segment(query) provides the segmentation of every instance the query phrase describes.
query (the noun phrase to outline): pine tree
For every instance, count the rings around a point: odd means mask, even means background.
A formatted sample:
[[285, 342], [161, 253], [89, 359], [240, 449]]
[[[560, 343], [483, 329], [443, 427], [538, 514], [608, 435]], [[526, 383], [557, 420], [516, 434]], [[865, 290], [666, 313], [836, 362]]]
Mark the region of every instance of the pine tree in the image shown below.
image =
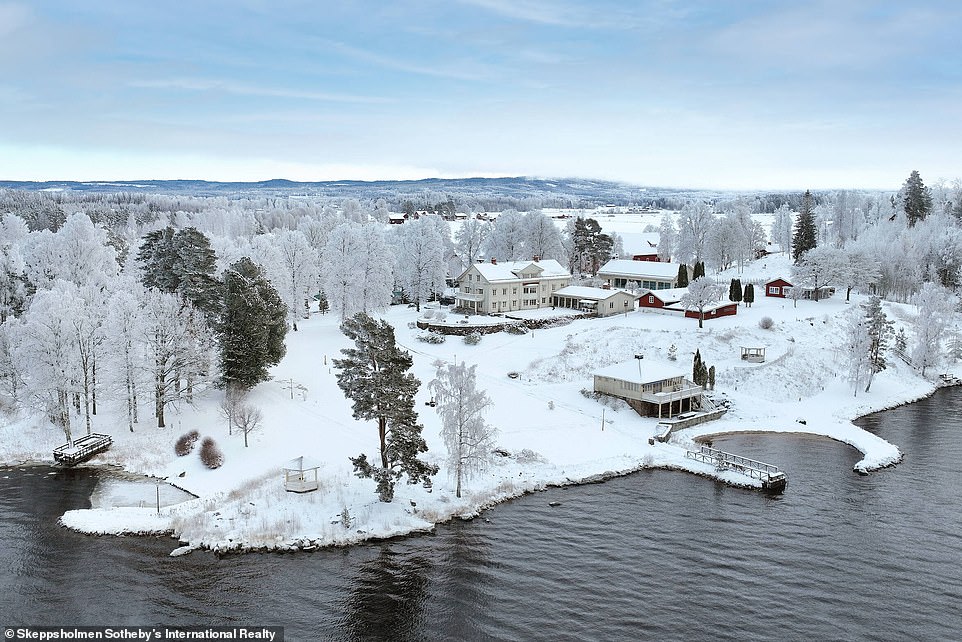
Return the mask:
[[743, 299], [743, 294], [742, 285], [740, 279], [734, 279], [734, 297], [732, 300], [736, 302], [741, 302]]
[[863, 306], [866, 321], [865, 329], [869, 339], [869, 361], [870, 369], [865, 392], [869, 392], [874, 375], [886, 368], [885, 352], [888, 346], [888, 341], [894, 333], [893, 328], [894, 322], [888, 319], [881, 307], [881, 298], [873, 295]]
[[815, 225], [813, 207], [813, 199], [811, 193], [807, 190], [803, 197], [801, 210], [797, 219], [792, 240], [793, 247], [792, 252], [793, 259], [796, 261], [806, 252], [816, 247], [817, 243], [816, 229]]
[[714, 365], [708, 368], [707, 376], [707, 380], [708, 386], [710, 390], [714, 390], [715, 386], [716, 376], [716, 369]]
[[375, 479], [380, 500], [384, 502], [393, 501], [395, 482], [403, 475], [407, 475], [409, 484], [423, 482], [428, 483], [439, 468], [418, 459], [418, 455], [427, 451], [427, 446], [421, 434], [423, 428], [417, 421], [417, 415], [414, 409], [414, 397], [420, 383], [409, 371], [413, 364], [411, 355], [397, 346], [393, 327], [383, 320], [379, 321], [362, 312], [343, 321], [341, 331], [354, 342], [355, 347], [340, 350], [346, 358], [333, 360], [334, 366], [340, 370], [336, 376], [338, 385], [348, 399], [353, 401], [353, 418], [360, 420], [377, 420], [380, 449], [380, 466], [370, 463], [365, 453], [351, 459], [357, 477]]
[[220, 284], [215, 276], [217, 258], [208, 238], [195, 228], [191, 227], [178, 231], [172, 238], [172, 249], [177, 257], [172, 266], [177, 284], [176, 290], [189, 301], [209, 319], [214, 318], [217, 314], [220, 301]]
[[245, 257], [230, 266], [223, 274], [222, 305], [223, 313], [216, 325], [219, 343], [221, 377], [225, 385], [248, 389], [269, 378], [268, 368], [277, 364], [286, 353], [285, 345], [287, 308], [274, 288], [263, 274], [261, 268]]
[[686, 288], [689, 282], [688, 275], [688, 270], [686, 264], [680, 264], [678, 271], [676, 288]]
[[701, 278], [705, 276], [705, 267], [704, 262], [700, 261], [694, 264], [693, 274], [691, 281]]
[[932, 198], [930, 190], [925, 186], [917, 170], [913, 170], [903, 185], [901, 195], [903, 202], [903, 206], [909, 226], [913, 226], [918, 222], [925, 219], [932, 207]]
[[702, 360], [700, 352], [697, 348], [693, 358], [692, 377], [692, 381], [697, 381], [701, 369], [703, 365]]
[[754, 287], [752, 283], [747, 283], [743, 295], [743, 300], [747, 307], [751, 307], [751, 306], [754, 301]]

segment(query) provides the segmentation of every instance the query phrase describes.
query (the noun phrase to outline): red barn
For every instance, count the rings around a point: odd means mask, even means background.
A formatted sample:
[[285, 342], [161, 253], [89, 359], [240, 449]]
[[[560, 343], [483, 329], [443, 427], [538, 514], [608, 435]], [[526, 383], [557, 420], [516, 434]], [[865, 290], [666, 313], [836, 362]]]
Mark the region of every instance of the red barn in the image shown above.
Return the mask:
[[643, 293], [638, 302], [639, 307], [652, 308], [664, 308], [678, 303], [683, 295], [687, 292], [687, 288], [671, 288], [673, 289], [653, 290], [649, 290]]
[[770, 281], [765, 284], [765, 296], [784, 298], [786, 297], [786, 289], [794, 287], [791, 283], [781, 278], [777, 278], [771, 281]]
[[[719, 302], [704, 308], [704, 319], [707, 320], [724, 316], [736, 315], [738, 304], [734, 302]], [[684, 315], [688, 318], [698, 319], [700, 315], [699, 311], [695, 310], [686, 310]]]

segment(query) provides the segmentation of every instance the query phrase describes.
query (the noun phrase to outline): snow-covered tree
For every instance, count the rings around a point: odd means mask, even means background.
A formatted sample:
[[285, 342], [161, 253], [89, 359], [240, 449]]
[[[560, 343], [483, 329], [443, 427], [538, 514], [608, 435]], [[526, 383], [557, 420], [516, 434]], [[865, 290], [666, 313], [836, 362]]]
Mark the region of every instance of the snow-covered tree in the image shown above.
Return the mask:
[[819, 246], [804, 253], [792, 268], [793, 279], [797, 287], [803, 284], [812, 286], [814, 299], [818, 302], [820, 288], [837, 283], [842, 279], [846, 266], [845, 255], [841, 250], [828, 246]]
[[302, 316], [306, 318], [307, 302], [316, 286], [318, 278], [317, 254], [302, 232], [294, 230], [281, 230], [273, 234], [260, 236], [255, 241], [262, 239], [269, 248], [264, 248], [265, 259], [262, 263], [266, 274], [287, 307], [287, 318], [295, 332], [297, 329], [297, 319]]
[[332, 362], [339, 371], [336, 376], [338, 385], [348, 399], [352, 400], [353, 417], [358, 420], [376, 421], [378, 428], [380, 464], [372, 464], [364, 453], [351, 459], [357, 477], [375, 479], [380, 500], [384, 502], [392, 502], [395, 483], [402, 475], [406, 475], [410, 484], [428, 482], [439, 468], [417, 458], [421, 454], [427, 452], [427, 446], [421, 434], [423, 427], [418, 423], [413, 400], [420, 383], [409, 371], [413, 364], [410, 354], [397, 346], [393, 326], [382, 320], [376, 320], [364, 313], [360, 313], [342, 322], [341, 331], [354, 342], [354, 348], [341, 349], [344, 359], [336, 359]]
[[100, 286], [119, 272], [116, 251], [108, 242], [109, 238], [105, 229], [95, 224], [84, 213], [69, 215], [62, 227], [55, 233], [44, 231], [31, 233], [23, 242], [23, 255], [26, 278], [38, 289], [51, 289], [56, 280], [70, 281], [80, 287], [91, 285]]
[[846, 301], [850, 301], [850, 293], [855, 288], [864, 288], [875, 284], [881, 276], [879, 261], [875, 259], [859, 248], [854, 248], [843, 253], [843, 265], [842, 265], [838, 282], [846, 286]]
[[932, 196], [930, 191], [924, 184], [917, 170], [913, 170], [900, 191], [898, 198], [902, 205], [909, 227], [913, 226], [927, 216], [932, 209]]
[[846, 375], [853, 388], [853, 392], [856, 397], [858, 391], [864, 383], [869, 382], [873, 370], [870, 352], [871, 342], [868, 331], [868, 321], [860, 310], [852, 310], [845, 331], [843, 347], [847, 370]]
[[814, 216], [814, 205], [813, 198], [810, 191], [806, 191], [803, 197], [801, 209], [796, 220], [792, 241], [792, 257], [797, 262], [803, 254], [816, 247], [817, 243], [817, 235]]
[[676, 260], [682, 263], [693, 264], [703, 261], [706, 256], [706, 246], [715, 218], [709, 205], [701, 201], [690, 201], [684, 205], [679, 216], [678, 225], [679, 231], [677, 241]]
[[490, 224], [475, 218], [470, 218], [463, 223], [456, 233], [456, 252], [460, 260], [462, 271], [467, 269], [479, 258], [490, 228]]
[[665, 213], [662, 217], [659, 229], [659, 238], [657, 250], [659, 259], [665, 262], [670, 262], [675, 254], [678, 238], [678, 234], [674, 219], [671, 215]]
[[787, 204], [783, 203], [775, 212], [771, 232], [771, 237], [772, 241], [780, 246], [781, 251], [786, 252], [791, 251], [792, 232], [794, 220], [794, 217]]
[[444, 258], [444, 243], [441, 235], [430, 219], [438, 217], [420, 217], [397, 227], [395, 260], [397, 281], [409, 301], [414, 302], [419, 312], [422, 303], [444, 289], [446, 272]]
[[387, 308], [391, 301], [394, 279], [394, 256], [385, 238], [382, 226], [375, 224], [361, 225], [358, 238], [363, 250], [361, 255], [355, 258], [355, 265], [357, 272], [357, 288], [354, 294], [357, 298], [360, 311], [367, 313], [382, 311]]
[[925, 283], [912, 301], [919, 309], [913, 324], [915, 334], [911, 350], [912, 363], [919, 369], [924, 377], [926, 368], [938, 364], [942, 356], [943, 343], [956, 320], [955, 309], [959, 299], [948, 290], [934, 283]]
[[888, 319], [881, 307], [881, 298], [873, 295], [862, 307], [865, 315], [865, 330], [869, 340], [869, 367], [865, 392], [869, 392], [875, 374], [885, 369], [888, 365], [885, 356], [888, 346], [888, 342], [894, 334], [892, 321]]
[[324, 250], [324, 266], [322, 270], [322, 286], [331, 309], [343, 319], [350, 317], [362, 309], [357, 296], [358, 274], [357, 258], [364, 252], [359, 232], [355, 224], [344, 222], [332, 230]]
[[145, 356], [143, 352], [143, 344], [139, 339], [144, 336], [141, 302], [137, 295], [143, 293], [133, 284], [128, 284], [128, 288], [117, 290], [108, 300], [104, 325], [110, 330], [104, 334], [104, 352], [107, 357], [104, 370], [106, 386], [120, 391], [126, 407], [128, 429], [131, 433], [139, 419], [139, 391], [145, 390], [145, 383], [142, 379], [145, 368]]
[[224, 385], [234, 385], [247, 389], [269, 378], [268, 369], [280, 362], [286, 352], [285, 344], [287, 308], [261, 269], [248, 258], [243, 258], [223, 273], [223, 313], [216, 325], [219, 347], [219, 356], [221, 377]]
[[491, 404], [491, 400], [484, 391], [476, 389], [476, 367], [463, 364], [442, 364], [438, 369], [436, 378], [429, 383], [429, 388], [437, 404], [437, 409], [442, 422], [442, 436], [448, 452], [447, 465], [456, 480], [456, 496], [461, 497], [462, 482], [482, 470], [490, 460], [497, 431], [484, 420], [484, 413]]
[[484, 251], [486, 255], [503, 261], [523, 260], [527, 251], [524, 246], [525, 234], [525, 216], [516, 211], [508, 210], [501, 213], [495, 221], [484, 243]]
[[694, 310], [699, 312], [699, 328], [703, 327], [704, 312], [707, 307], [717, 302], [721, 296], [723, 287], [718, 284], [712, 279], [705, 277], [700, 277], [689, 283], [688, 290], [681, 298], [680, 302], [681, 306], [687, 310]]
[[523, 243], [525, 254], [524, 258], [532, 259], [537, 256], [543, 259], [551, 259], [556, 260], [563, 264], [566, 258], [562, 242], [561, 232], [551, 219], [539, 210], [526, 214], [523, 221], [524, 233]]

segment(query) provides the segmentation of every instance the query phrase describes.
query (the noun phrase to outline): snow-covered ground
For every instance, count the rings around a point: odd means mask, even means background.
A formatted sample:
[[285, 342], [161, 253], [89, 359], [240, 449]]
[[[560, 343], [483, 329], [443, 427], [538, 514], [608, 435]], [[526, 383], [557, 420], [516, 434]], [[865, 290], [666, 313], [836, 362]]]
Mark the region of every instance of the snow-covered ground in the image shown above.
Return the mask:
[[[253, 389], [250, 399], [264, 412], [263, 427], [250, 435], [249, 449], [217, 412], [223, 393], [212, 389], [199, 396], [194, 407], [182, 406], [169, 414], [168, 427], [159, 430], [144, 419], [131, 434], [121, 416], [97, 415], [94, 430], [114, 435], [115, 445], [93, 462], [118, 464], [133, 473], [163, 478], [198, 497], [156, 510], [154, 482], [148, 482], [147, 496], [131, 502], [128, 491], [101, 491], [93, 509], [66, 512], [61, 523], [84, 532], [150, 533], [171, 532], [185, 544], [221, 550], [252, 548], [309, 548], [321, 545], [339, 545], [430, 529], [438, 521], [474, 515], [494, 503], [554, 484], [567, 484], [654, 466], [681, 469], [745, 485], [758, 482], [684, 457], [695, 438], [730, 431], [804, 432], [829, 437], [852, 445], [865, 455], [856, 467], [867, 471], [895, 463], [902, 457], [897, 447], [851, 424], [855, 417], [922, 397], [935, 387], [899, 361], [877, 376], [870, 392], [854, 395], [842, 372], [840, 344], [845, 317], [862, 299], [844, 302], [844, 292], [818, 303], [767, 298], [759, 287], [753, 307], [740, 306], [736, 316], [707, 321], [701, 331], [694, 319], [642, 311], [601, 319], [576, 319], [566, 326], [518, 335], [496, 332], [472, 347], [453, 335], [440, 345], [417, 341], [416, 311], [403, 305], [389, 309], [383, 317], [395, 326], [398, 341], [414, 355], [414, 373], [423, 383], [416, 405], [430, 450], [426, 458], [443, 466], [431, 489], [399, 483], [392, 504], [378, 502], [373, 481], [354, 477], [348, 457], [364, 452], [377, 455], [376, 424], [352, 420], [350, 405], [337, 386], [332, 361], [348, 343], [332, 315], [314, 315], [287, 336], [287, 357], [274, 370], [274, 379]], [[728, 399], [732, 409], [719, 420], [677, 433], [668, 444], [648, 444], [658, 421], [640, 417], [621, 402], [602, 404], [580, 393], [592, 387], [592, 372], [642, 352], [649, 359], [666, 359], [671, 344], [677, 348], [679, 371], [690, 372], [695, 349], [717, 372], [716, 397]], [[485, 474], [470, 480], [461, 498], [455, 498], [453, 481], [444, 468], [440, 423], [426, 388], [437, 360], [477, 364], [478, 383], [495, 403], [486, 418], [499, 429], [498, 446], [509, 455], [496, 457]], [[29, 416], [0, 426], [0, 461], [51, 460], [50, 451], [62, 442], [63, 434]], [[284, 491], [282, 465], [301, 454], [321, 462], [319, 491], [299, 495]], [[225, 465], [214, 471], [203, 467], [196, 452], [181, 458], [174, 454], [174, 441], [192, 428], [215, 440], [225, 453]], [[789, 274], [787, 257], [775, 256], [756, 263], [739, 276], [744, 281]], [[753, 365], [741, 360], [739, 346], [766, 346], [767, 362]], [[910, 306], [885, 306], [898, 325], [912, 313]], [[758, 327], [764, 315], [775, 320], [771, 330]]]

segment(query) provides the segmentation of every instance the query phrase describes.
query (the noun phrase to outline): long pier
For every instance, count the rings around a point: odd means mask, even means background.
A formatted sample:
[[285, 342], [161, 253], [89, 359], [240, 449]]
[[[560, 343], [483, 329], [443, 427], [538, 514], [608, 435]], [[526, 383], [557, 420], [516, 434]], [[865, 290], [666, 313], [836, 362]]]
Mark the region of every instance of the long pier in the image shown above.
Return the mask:
[[787, 484], [787, 478], [784, 472], [780, 471], [776, 466], [723, 451], [708, 446], [702, 445], [698, 451], [687, 451], [685, 457], [713, 465], [720, 469], [732, 470], [761, 481], [763, 490], [783, 491]]

